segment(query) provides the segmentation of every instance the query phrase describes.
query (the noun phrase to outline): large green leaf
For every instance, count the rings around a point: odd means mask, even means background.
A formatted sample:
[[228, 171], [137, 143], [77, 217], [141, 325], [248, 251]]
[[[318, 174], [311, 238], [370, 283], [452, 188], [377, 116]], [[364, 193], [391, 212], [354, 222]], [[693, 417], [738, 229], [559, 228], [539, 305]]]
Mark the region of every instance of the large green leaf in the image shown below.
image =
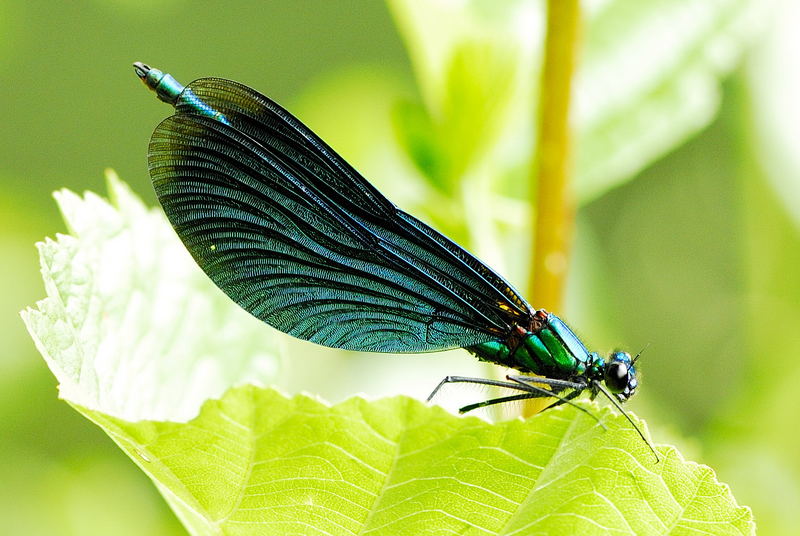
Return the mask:
[[161, 215], [145, 209], [120, 181], [111, 178], [112, 204], [90, 193], [82, 198], [63, 191], [57, 197], [73, 234], [39, 245], [48, 298], [22, 314], [37, 345], [60, 382], [60, 395], [109, 434], [149, 476], [192, 534], [610, 534], [749, 534], [754, 530], [750, 510], [737, 505], [726, 486], [717, 482], [711, 469], [686, 461], [672, 448], [661, 447], [659, 464], [626, 420], [608, 409], [588, 406], [604, 425], [571, 407], [553, 410], [532, 419], [492, 424], [474, 417], [462, 418], [403, 396], [370, 402], [354, 397], [332, 407], [307, 396], [286, 397], [271, 389], [235, 385], [249, 381], [268, 382], [276, 359], [263, 357], [277, 346], [271, 330], [240, 311], [204, 278], [182, 249]]
[[529, 420], [490, 424], [477, 418], [459, 418], [404, 396], [370, 402], [355, 397], [332, 407], [304, 395], [288, 399], [274, 391], [242, 386], [229, 392], [220, 400], [207, 403], [197, 418], [188, 423], [145, 422], [133, 423], [77, 408], [105, 430], [155, 482], [193, 534], [314, 534], [337, 535], [368, 534], [582, 534], [749, 534], [754, 531], [750, 511], [735, 504], [727, 487], [717, 483], [710, 468], [682, 460], [673, 448], [661, 448], [662, 462], [654, 465], [652, 455], [624, 418], [592, 406], [608, 430], [573, 408], [553, 410]]

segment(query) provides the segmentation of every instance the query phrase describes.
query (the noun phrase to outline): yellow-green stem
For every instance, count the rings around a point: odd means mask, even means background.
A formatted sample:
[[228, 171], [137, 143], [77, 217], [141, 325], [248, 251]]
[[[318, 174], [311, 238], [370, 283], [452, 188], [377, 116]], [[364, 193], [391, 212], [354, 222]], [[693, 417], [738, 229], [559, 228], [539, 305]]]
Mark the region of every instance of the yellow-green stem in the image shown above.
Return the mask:
[[539, 107], [539, 121], [537, 155], [531, 170], [531, 191], [536, 191], [536, 218], [534, 224], [534, 260], [529, 287], [533, 302], [537, 307], [559, 311], [562, 305], [574, 224], [575, 209], [570, 177], [571, 173], [572, 143], [569, 112], [578, 45], [581, 14], [579, 0], [547, 0], [547, 23]]

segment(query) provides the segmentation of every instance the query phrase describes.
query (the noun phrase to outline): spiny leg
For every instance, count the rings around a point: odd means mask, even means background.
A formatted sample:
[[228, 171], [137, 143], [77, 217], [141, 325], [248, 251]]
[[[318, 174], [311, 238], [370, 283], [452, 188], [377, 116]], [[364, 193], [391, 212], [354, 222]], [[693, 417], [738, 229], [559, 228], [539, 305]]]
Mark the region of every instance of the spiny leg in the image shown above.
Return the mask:
[[531, 391], [530, 386], [520, 382], [505, 381], [480, 378], [457, 376], [446, 376], [437, 386], [425, 401], [430, 402], [433, 398], [444, 385], [450, 383], [471, 383], [485, 385], [508, 388], [514, 390], [530, 392]]
[[[507, 376], [508, 380], [548, 393], [553, 397], [559, 400], [544, 409], [550, 409], [566, 403], [576, 408], [595, 419], [605, 431], [607, 428], [598, 417], [585, 408], [572, 402], [573, 399], [580, 395], [587, 386], [583, 383], [536, 376]], [[551, 386], [554, 390], [550, 391], [531, 385], [534, 383], [540, 383]], [[568, 388], [574, 390], [565, 396], [559, 396], [558, 393]]]
[[[428, 398], [429, 403], [444, 384], [451, 383], [471, 383], [505, 388], [526, 392], [522, 394], [496, 398], [462, 407], [458, 412], [463, 413], [487, 406], [506, 402], [536, 398], [546, 398], [551, 397], [559, 400], [550, 407], [567, 403], [582, 411], [593, 418], [605, 428], [599, 418], [584, 408], [570, 401], [580, 394], [587, 385], [580, 383], [542, 377], [507, 376], [507, 381], [458, 376], [446, 376], [437, 386]], [[542, 383], [559, 389], [549, 390], [534, 385], [530, 382]], [[564, 398], [557, 393], [567, 388], [575, 390]]]
[[575, 382], [539, 376], [512, 376], [510, 375], [505, 377], [510, 381], [511, 381], [527, 385], [534, 383], [538, 383], [555, 387], [568, 388], [577, 390], [579, 392], [586, 388], [586, 383]]
[[459, 413], [466, 413], [481, 408], [502, 403], [543, 397], [543, 394], [527, 392], [525, 393], [497, 398], [484, 401], [478, 403], [470, 404], [459, 409]]
[[[566, 403], [576, 408], [597, 421], [605, 431], [606, 428], [601, 419], [585, 408], [571, 401], [581, 394], [586, 384], [542, 377], [507, 376], [507, 379], [545, 394], [539, 395], [552, 397], [557, 399], [557, 401], [544, 409], [550, 409]], [[559, 388], [556, 390], [549, 390], [532, 385], [529, 380]], [[574, 390], [562, 398], [558, 393], [569, 387]]]

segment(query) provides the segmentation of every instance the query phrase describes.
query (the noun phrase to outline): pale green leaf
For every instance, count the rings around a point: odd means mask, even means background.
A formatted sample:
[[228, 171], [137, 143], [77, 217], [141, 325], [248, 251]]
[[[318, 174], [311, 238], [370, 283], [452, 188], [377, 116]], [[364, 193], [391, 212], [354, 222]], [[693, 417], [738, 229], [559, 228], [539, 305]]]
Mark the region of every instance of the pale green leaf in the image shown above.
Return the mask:
[[[534, 4], [520, 2], [486, 3], [419, 2], [414, 0], [391, 0], [389, 4], [395, 16], [409, 51], [422, 99], [422, 103], [406, 103], [393, 117], [398, 133], [398, 139], [408, 155], [428, 181], [450, 195], [456, 195], [470, 174], [485, 175], [480, 168], [495, 157], [499, 138], [513, 128], [526, 130], [532, 117], [531, 86], [535, 69], [536, 31], [541, 25], [541, 14]], [[513, 143], [516, 161], [505, 162], [501, 170], [524, 158], [529, 145], [522, 146]]]
[[515, 52], [501, 47], [492, 47], [486, 43], [466, 42], [454, 51], [447, 66], [444, 90], [447, 96], [440, 104], [438, 111], [435, 115], [416, 102], [401, 102], [393, 117], [399, 140], [409, 156], [429, 182], [446, 193], [456, 190], [460, 179], [482, 159], [486, 150], [493, 145], [499, 133], [515, 87]]
[[57, 378], [62, 399], [123, 418], [187, 420], [195, 415], [203, 401], [221, 395], [229, 386], [244, 383], [269, 384], [279, 368], [279, 345], [275, 332], [239, 308], [211, 283], [190, 257], [160, 211], [149, 209], [113, 174], [108, 175], [112, 203], [90, 192], [81, 197], [65, 189], [54, 194], [71, 233], [37, 244], [47, 297], [21, 314], [36, 345]]
[[759, 165], [764, 168], [766, 178], [786, 211], [791, 214], [796, 226], [800, 229], [800, 181], [796, 180], [800, 172], [800, 153], [797, 149], [797, 141], [800, 137], [800, 101], [797, 97], [800, 92], [800, 71], [797, 52], [800, 48], [800, 35], [797, 30], [800, 19], [800, 3], [789, 0], [778, 3], [770, 29], [759, 41], [754, 51], [748, 58], [745, 81], [750, 96], [747, 131], [758, 153]]
[[[719, 82], [736, 64], [744, 48], [761, 29], [772, 1], [748, 0], [663, 0], [644, 2], [637, 0], [597, 0], [584, 2], [583, 39], [576, 77], [572, 119], [576, 130], [575, 182], [579, 200], [586, 203], [629, 178], [709, 123], [719, 107]], [[543, 1], [486, 2], [479, 0], [392, 0], [388, 1], [408, 48], [431, 129], [431, 141], [418, 133], [419, 119], [400, 138], [408, 149], [427, 144], [424, 154], [427, 162], [445, 162], [432, 167], [420, 166], [434, 184], [441, 183], [443, 168], [452, 174], [446, 179], [454, 184], [475, 165], [490, 167], [495, 178], [514, 171], [518, 176], [507, 193], [519, 196], [525, 182], [524, 167], [533, 154], [541, 48], [544, 32]], [[469, 64], [453, 84], [454, 65]], [[443, 117], [459, 117], [449, 128], [441, 128]], [[460, 166], [447, 165], [456, 157]]]
[[591, 3], [575, 97], [575, 121], [577, 128], [576, 190], [583, 201], [588, 201], [633, 175], [711, 122], [718, 109], [721, 79], [736, 66], [744, 48], [762, 28], [771, 0], [662, 0], [643, 2], [632, 0], [602, 0]]
[[535, 534], [565, 535], [622, 534], [752, 534], [754, 529], [750, 510], [736, 505], [727, 487], [717, 482], [711, 468], [684, 461], [674, 449], [661, 447], [662, 462], [655, 464], [652, 455], [624, 418], [594, 405], [589, 408], [600, 416], [607, 430], [573, 408], [552, 410], [528, 420], [491, 424], [474, 417], [461, 418], [403, 396], [370, 402], [355, 397], [332, 407], [302, 395], [288, 399], [274, 391], [242, 386], [230, 391], [220, 400], [207, 403], [197, 418], [189, 423], [145, 422], [131, 423], [77, 407], [106, 431], [156, 483], [194, 535], [294, 534], [317, 535], [390, 534], [395, 535], [446, 534], [488, 535]]

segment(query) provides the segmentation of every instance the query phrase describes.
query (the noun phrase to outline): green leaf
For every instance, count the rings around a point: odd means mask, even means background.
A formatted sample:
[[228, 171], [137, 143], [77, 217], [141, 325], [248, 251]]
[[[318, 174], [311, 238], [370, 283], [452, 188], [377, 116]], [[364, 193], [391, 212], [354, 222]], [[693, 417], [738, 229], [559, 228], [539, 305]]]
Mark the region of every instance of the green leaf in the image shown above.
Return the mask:
[[[392, 117], [401, 145], [423, 175], [434, 185], [450, 195], [455, 194], [467, 174], [484, 172], [479, 170], [491, 156], [499, 138], [509, 127], [509, 123], [526, 128], [533, 114], [529, 112], [533, 50], [530, 44], [531, 30], [511, 22], [532, 12], [519, 2], [457, 5], [437, 1], [422, 3], [404, 0], [391, 0], [389, 4], [406, 42], [415, 72], [422, 99], [420, 103], [404, 102]], [[439, 24], [440, 20], [448, 20], [448, 25]]]
[[492, 146], [500, 132], [501, 120], [509, 107], [511, 94], [515, 86], [515, 53], [503, 46], [471, 41], [463, 43], [453, 51], [448, 64], [443, 90], [446, 96], [433, 112], [414, 102], [401, 102], [392, 117], [397, 131], [398, 139], [421, 173], [427, 176], [432, 184], [447, 194], [457, 190], [459, 182], [484, 156], [485, 151]]
[[190, 257], [160, 211], [150, 210], [113, 173], [108, 175], [111, 203], [90, 192], [81, 197], [65, 189], [55, 194], [71, 235], [61, 235], [37, 244], [47, 297], [21, 313], [36, 346], [59, 381], [60, 396], [77, 404], [123, 418], [187, 420], [195, 415], [205, 400], [220, 396], [229, 386], [244, 383], [269, 384], [278, 371], [280, 344], [275, 332], [239, 308], [215, 287]]
[[88, 193], [82, 198], [64, 190], [56, 195], [72, 234], [39, 244], [48, 297], [22, 314], [34, 340], [60, 383], [60, 395], [100, 427], [148, 474], [191, 534], [536, 534], [749, 534], [754, 531], [750, 510], [737, 505], [726, 486], [717, 482], [710, 468], [684, 461], [673, 448], [662, 447], [659, 465], [626, 419], [596, 405], [587, 407], [604, 425], [574, 408], [558, 408], [529, 420], [492, 424], [474, 417], [462, 418], [404, 396], [370, 402], [355, 397], [332, 407], [305, 395], [289, 399], [274, 390], [236, 384], [269, 382], [276, 370], [276, 356], [265, 353], [279, 346], [272, 330], [245, 314], [210, 283], [185, 252], [159, 212], [148, 209], [113, 175], [109, 180], [113, 203]]
[[552, 410], [531, 419], [491, 424], [474, 417], [460, 418], [404, 396], [369, 402], [355, 397], [332, 407], [304, 395], [288, 399], [272, 390], [241, 386], [206, 404], [198, 417], [189, 423], [148, 422], [132, 423], [78, 407], [85, 415], [102, 427], [157, 484], [192, 534], [394, 534], [638, 534], [753, 534], [750, 510], [736, 505], [727, 487], [717, 482], [711, 468], [684, 461], [673, 448], [660, 447], [662, 461], [658, 464], [626, 420], [607, 409], [590, 406], [608, 430], [572, 407]]

